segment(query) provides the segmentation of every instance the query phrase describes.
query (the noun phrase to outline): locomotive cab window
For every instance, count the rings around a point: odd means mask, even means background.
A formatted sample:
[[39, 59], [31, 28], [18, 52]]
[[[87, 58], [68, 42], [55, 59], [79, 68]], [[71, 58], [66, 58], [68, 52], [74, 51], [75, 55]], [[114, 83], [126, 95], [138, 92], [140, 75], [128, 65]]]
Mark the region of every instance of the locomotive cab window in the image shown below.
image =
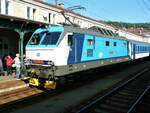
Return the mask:
[[41, 42], [40, 41], [45, 34], [46, 33], [48, 32], [46, 31], [38, 33], [36, 33], [34, 34], [29, 42], [29, 45], [37, 45]]
[[38, 45], [40, 40], [40, 36], [41, 38], [40, 34], [34, 34], [32, 38], [29, 43], [31, 45]]
[[74, 36], [72, 35], [68, 35], [68, 46], [72, 46], [73, 42], [72, 37]]
[[60, 36], [61, 32], [47, 32], [45, 36], [44, 36], [42, 40], [41, 45], [56, 45]]

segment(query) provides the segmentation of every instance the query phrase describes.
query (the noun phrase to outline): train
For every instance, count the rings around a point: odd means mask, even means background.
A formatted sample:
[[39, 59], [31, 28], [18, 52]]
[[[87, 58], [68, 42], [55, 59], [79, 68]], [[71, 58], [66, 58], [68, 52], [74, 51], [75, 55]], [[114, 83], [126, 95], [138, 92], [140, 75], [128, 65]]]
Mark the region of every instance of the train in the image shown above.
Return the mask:
[[102, 28], [94, 29], [86, 29], [77, 27], [69, 26], [51, 26], [47, 28], [39, 28], [33, 33], [26, 46], [26, 64], [28, 75], [30, 76], [29, 83], [32, 86], [37, 86], [35, 87], [41, 86], [48, 89], [56, 89], [58, 81], [64, 81], [65, 78], [75, 73], [82, 72], [100, 67], [114, 64], [124, 62], [126, 62], [149, 56], [150, 54], [150, 45], [149, 43], [132, 40], [127, 39], [118, 35], [110, 30]]

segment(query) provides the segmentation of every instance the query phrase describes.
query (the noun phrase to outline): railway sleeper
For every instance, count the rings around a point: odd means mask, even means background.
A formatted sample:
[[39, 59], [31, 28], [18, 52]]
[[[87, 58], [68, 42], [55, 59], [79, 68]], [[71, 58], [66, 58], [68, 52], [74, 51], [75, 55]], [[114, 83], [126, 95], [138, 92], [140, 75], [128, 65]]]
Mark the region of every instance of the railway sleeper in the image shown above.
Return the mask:
[[[135, 92], [139, 92], [143, 91], [143, 88], [139, 88], [138, 86], [138, 88], [132, 87], [128, 87], [124, 88], [124, 90], [128, 90], [132, 92], [132, 91]], [[144, 87], [144, 89], [145, 89], [145, 88]]]
[[115, 106], [121, 108], [129, 108], [130, 105], [132, 105], [132, 103], [128, 104], [130, 103], [124, 103], [121, 101], [117, 102], [119, 101], [115, 101], [107, 100], [108, 101], [104, 101], [106, 102], [102, 104], [106, 104], [110, 106]]
[[122, 99], [126, 100], [124, 99], [131, 101], [132, 100], [134, 101], [139, 97], [137, 96], [132, 97], [130, 96], [121, 95], [117, 93], [117, 95], [116, 93], [113, 97], [119, 98]]
[[132, 104], [134, 101], [129, 100], [125, 99], [121, 99], [113, 97], [108, 100], [105, 101], [115, 101], [119, 103], [130, 104]]
[[128, 110], [125, 108], [120, 108], [117, 106], [112, 106], [104, 104], [101, 104], [101, 106], [100, 104], [98, 108], [103, 110], [106, 111], [111, 111], [111, 113], [118, 113], [116, 112], [121, 113], [126, 112]]
[[132, 92], [126, 92], [122, 91], [117, 94], [119, 94], [125, 96], [129, 96], [134, 97], [138, 94], [134, 92], [130, 93]]
[[96, 108], [92, 111], [89, 112], [92, 113], [111, 113], [109, 111], [105, 111], [101, 109], [97, 108]]
[[120, 91], [123, 92], [131, 94], [129, 93], [133, 94], [136, 94], [144, 90], [140, 90], [128, 89], [124, 89]]

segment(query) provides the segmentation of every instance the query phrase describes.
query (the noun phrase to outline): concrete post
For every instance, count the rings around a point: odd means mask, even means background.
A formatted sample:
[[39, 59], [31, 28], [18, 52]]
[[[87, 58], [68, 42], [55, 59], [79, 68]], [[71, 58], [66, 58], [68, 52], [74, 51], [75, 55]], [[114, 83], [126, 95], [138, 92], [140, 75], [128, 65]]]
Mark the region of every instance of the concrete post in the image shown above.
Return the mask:
[[23, 61], [24, 63], [23, 59], [24, 55], [23, 57], [23, 45], [24, 35], [24, 31], [18, 30], [20, 29], [15, 29], [16, 33], [17, 31], [20, 37], [19, 40], [19, 45], [18, 43], [19, 49], [19, 51], [21, 63], [21, 66], [23, 69], [24, 65]]
[[22, 31], [20, 31], [19, 35], [20, 33], [20, 43], [19, 41], [20, 45], [19, 43], [20, 47], [20, 49], [19, 53], [20, 51], [19, 55], [20, 53], [21, 63], [21, 67], [25, 66], [24, 65], [24, 61], [22, 60], [24, 60], [23, 56], [24, 58], [23, 49], [23, 44], [24, 36], [24, 32]]

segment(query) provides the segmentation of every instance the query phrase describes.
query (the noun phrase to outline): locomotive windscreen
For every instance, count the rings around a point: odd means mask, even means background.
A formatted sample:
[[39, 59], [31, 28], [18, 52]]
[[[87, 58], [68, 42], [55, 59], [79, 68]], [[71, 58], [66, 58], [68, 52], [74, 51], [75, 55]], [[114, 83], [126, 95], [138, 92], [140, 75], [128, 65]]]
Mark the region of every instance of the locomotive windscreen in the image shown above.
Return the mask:
[[40, 45], [56, 45], [57, 42], [60, 36], [61, 32], [48, 32], [48, 34], [47, 32], [45, 36], [44, 36]]
[[45, 32], [41, 32], [39, 33], [35, 33], [30, 40], [28, 44], [31, 45], [37, 45], [41, 42], [40, 41], [45, 34]]
[[62, 32], [47, 32], [49, 31], [45, 32], [35, 33], [32, 37], [28, 44], [31, 45], [56, 45], [61, 33]]

